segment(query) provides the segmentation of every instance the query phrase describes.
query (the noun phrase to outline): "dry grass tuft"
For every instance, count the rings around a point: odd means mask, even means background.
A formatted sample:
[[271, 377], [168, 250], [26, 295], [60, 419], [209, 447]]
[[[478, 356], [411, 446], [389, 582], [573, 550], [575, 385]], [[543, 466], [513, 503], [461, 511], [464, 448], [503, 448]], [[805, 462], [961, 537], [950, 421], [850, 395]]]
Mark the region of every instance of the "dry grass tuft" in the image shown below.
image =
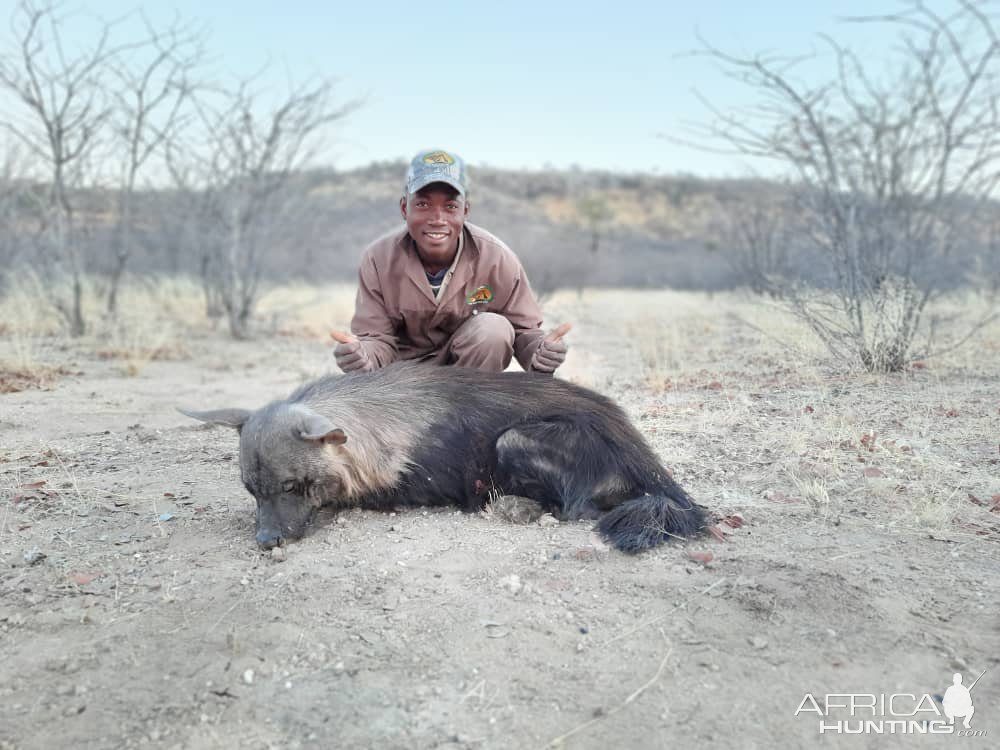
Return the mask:
[[55, 312], [38, 302], [38, 296], [42, 293], [38, 277], [31, 274], [23, 274], [11, 280], [0, 299], [0, 318], [2, 322], [2, 338], [5, 344], [0, 354], [0, 393], [11, 393], [34, 389], [42, 390], [50, 388], [61, 377], [72, 372], [64, 366], [46, 363], [61, 327]]
[[140, 318], [119, 318], [102, 326], [102, 332], [94, 337], [95, 355], [98, 359], [120, 361], [122, 374], [131, 377], [139, 376], [151, 362], [186, 359], [190, 354], [180, 329], [176, 324], [150, 321]]
[[[30, 512], [31, 516], [71, 516], [78, 517], [88, 515], [97, 502], [92, 494], [81, 488], [77, 475], [67, 466], [60, 452], [51, 446], [45, 446], [38, 454], [31, 457], [25, 456], [0, 476], [0, 498], [6, 497], [8, 510], [15, 509], [19, 512]], [[66, 529], [66, 535], [72, 533], [72, 529]]]
[[328, 341], [330, 329], [348, 330], [354, 310], [356, 287], [352, 284], [332, 284], [319, 287], [303, 283], [288, 283], [271, 289], [261, 299], [258, 309], [258, 317], [262, 322], [264, 330], [274, 335], [311, 338]]
[[30, 367], [20, 368], [10, 368], [0, 363], [0, 394], [14, 393], [29, 390], [48, 390], [63, 376], [74, 374], [75, 371], [63, 366], [58, 367], [36, 364]]

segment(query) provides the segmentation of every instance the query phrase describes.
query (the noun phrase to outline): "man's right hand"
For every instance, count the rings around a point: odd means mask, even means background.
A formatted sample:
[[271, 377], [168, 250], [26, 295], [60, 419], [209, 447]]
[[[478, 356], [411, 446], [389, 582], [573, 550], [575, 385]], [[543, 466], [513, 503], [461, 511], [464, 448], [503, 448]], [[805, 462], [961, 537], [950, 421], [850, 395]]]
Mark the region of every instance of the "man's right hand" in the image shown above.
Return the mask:
[[331, 330], [330, 335], [338, 343], [333, 352], [337, 365], [343, 372], [364, 371], [373, 371], [374, 366], [367, 352], [355, 335], [335, 330]]

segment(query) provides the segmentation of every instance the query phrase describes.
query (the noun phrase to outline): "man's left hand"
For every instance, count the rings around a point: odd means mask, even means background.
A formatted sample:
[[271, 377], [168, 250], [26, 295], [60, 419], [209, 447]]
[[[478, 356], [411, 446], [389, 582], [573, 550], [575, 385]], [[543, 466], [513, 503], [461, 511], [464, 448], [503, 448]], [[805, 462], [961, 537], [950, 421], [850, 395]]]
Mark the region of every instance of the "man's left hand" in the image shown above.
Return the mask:
[[569, 323], [564, 323], [548, 333], [542, 340], [540, 345], [533, 355], [530, 367], [532, 371], [551, 373], [561, 365], [565, 360], [568, 349], [567, 343], [561, 339], [573, 326]]

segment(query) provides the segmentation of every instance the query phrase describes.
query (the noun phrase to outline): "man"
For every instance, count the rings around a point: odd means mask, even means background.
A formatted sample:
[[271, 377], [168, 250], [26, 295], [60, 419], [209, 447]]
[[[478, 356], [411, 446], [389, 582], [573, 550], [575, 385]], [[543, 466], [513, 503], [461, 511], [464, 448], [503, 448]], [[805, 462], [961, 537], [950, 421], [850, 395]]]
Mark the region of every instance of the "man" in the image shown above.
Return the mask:
[[441, 149], [418, 152], [409, 166], [400, 211], [406, 226], [375, 241], [365, 250], [361, 262], [355, 312], [350, 334], [334, 331], [330, 334], [338, 343], [334, 351], [337, 364], [344, 372], [373, 370], [398, 360], [415, 360], [441, 365], [455, 365], [502, 372], [514, 356], [524, 370], [551, 374], [565, 360], [567, 345], [562, 339], [571, 326], [564, 324], [547, 335], [541, 330], [542, 315], [518, 257], [500, 240], [482, 228], [466, 222], [469, 212], [466, 169], [462, 158]]

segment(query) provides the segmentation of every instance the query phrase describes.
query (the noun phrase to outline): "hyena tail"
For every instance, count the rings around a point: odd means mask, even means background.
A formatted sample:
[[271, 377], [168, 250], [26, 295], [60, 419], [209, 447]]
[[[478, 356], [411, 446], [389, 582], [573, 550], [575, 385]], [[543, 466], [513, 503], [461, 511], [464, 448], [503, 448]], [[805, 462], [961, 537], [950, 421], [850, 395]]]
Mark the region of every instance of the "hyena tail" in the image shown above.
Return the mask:
[[669, 482], [654, 490], [638, 497], [624, 501], [601, 517], [596, 524], [597, 531], [611, 544], [626, 553], [637, 553], [672, 539], [681, 539], [696, 535], [703, 530], [706, 524], [703, 508], [695, 503], [679, 485]]

